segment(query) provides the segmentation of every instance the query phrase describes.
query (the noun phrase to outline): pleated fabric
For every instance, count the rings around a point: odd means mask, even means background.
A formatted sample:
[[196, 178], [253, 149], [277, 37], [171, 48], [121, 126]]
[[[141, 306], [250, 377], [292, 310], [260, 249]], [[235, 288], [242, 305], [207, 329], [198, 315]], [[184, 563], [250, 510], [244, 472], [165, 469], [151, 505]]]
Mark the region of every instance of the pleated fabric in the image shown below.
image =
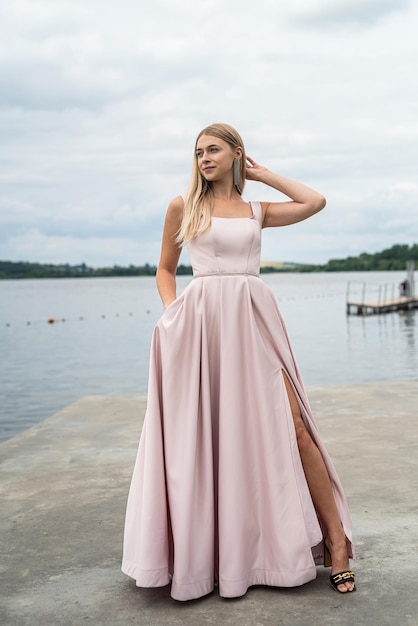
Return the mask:
[[167, 307], [154, 330], [151, 349], [147, 408], [127, 504], [122, 571], [133, 578], [139, 587], [156, 587], [171, 584], [171, 596], [177, 600], [189, 600], [211, 593], [217, 580], [219, 593], [223, 597], [240, 597], [254, 584], [288, 587], [302, 585], [316, 577], [316, 564], [323, 562], [323, 535], [302, 468], [283, 372], [288, 376], [300, 405], [303, 418], [324, 459], [349, 547], [349, 555], [353, 556], [349, 510], [339, 478], [321, 439], [274, 295], [258, 276], [261, 244], [261, 204], [251, 202], [253, 218], [212, 218], [212, 227], [188, 246], [195, 277], [179, 297]]

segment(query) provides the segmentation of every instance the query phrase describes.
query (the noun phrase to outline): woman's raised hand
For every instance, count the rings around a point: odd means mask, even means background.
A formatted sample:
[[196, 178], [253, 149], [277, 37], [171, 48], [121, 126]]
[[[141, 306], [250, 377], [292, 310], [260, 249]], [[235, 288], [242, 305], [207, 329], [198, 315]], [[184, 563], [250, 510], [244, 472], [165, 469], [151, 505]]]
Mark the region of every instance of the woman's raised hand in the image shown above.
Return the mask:
[[249, 180], [258, 181], [262, 180], [263, 174], [270, 172], [267, 168], [255, 162], [254, 160], [247, 156], [246, 159], [247, 163], [246, 164], [246, 179]]

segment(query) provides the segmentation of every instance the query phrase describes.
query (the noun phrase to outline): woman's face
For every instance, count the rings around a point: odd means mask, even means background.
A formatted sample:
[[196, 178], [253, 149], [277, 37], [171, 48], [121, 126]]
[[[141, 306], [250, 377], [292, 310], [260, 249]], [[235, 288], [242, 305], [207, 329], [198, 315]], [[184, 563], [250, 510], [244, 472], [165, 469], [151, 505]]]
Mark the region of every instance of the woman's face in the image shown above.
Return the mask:
[[198, 140], [196, 146], [196, 157], [199, 170], [204, 178], [209, 181], [215, 181], [223, 179], [226, 175], [231, 175], [234, 158], [239, 157], [242, 153], [240, 148], [234, 149], [226, 142], [219, 138], [209, 135], [204, 134]]

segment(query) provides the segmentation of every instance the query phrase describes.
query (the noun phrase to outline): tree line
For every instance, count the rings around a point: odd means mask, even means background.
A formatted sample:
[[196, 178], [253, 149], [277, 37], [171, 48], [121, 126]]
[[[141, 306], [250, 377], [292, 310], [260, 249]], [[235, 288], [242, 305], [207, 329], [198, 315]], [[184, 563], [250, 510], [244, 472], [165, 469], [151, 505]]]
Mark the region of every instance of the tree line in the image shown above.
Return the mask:
[[[331, 259], [324, 265], [304, 264], [285, 264], [281, 267], [273, 266], [265, 266], [261, 268], [261, 273], [286, 272], [323, 272], [346, 271], [386, 271], [405, 270], [406, 262], [411, 260], [418, 264], [418, 244], [396, 244], [389, 248], [375, 254], [363, 253], [357, 256], [351, 256], [344, 259]], [[155, 276], [158, 266], [148, 264], [137, 266], [133, 265], [125, 266], [116, 265], [112, 267], [92, 268], [83, 263], [77, 265], [63, 264], [45, 264], [25, 262], [0, 261], [0, 279], [59, 278], [139, 276]], [[192, 275], [192, 268], [187, 265], [180, 264], [177, 269], [177, 275]]]
[[389, 248], [375, 254], [362, 253], [355, 257], [348, 257], [345, 259], [333, 259], [329, 261], [323, 267], [323, 271], [389, 271], [404, 270], [406, 266], [407, 261], [414, 261], [416, 266], [418, 266], [418, 244], [396, 244]]

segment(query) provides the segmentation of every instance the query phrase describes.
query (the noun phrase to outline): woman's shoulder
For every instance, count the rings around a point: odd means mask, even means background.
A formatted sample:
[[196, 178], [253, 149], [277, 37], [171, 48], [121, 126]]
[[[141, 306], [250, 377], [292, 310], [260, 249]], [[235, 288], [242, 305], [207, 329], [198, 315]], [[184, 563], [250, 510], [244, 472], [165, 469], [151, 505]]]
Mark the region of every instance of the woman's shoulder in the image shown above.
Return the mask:
[[184, 208], [185, 199], [183, 195], [178, 195], [171, 200], [169, 206], [178, 207]]
[[184, 197], [180, 195], [172, 199], [168, 207], [167, 213], [177, 217], [182, 217], [184, 208]]

